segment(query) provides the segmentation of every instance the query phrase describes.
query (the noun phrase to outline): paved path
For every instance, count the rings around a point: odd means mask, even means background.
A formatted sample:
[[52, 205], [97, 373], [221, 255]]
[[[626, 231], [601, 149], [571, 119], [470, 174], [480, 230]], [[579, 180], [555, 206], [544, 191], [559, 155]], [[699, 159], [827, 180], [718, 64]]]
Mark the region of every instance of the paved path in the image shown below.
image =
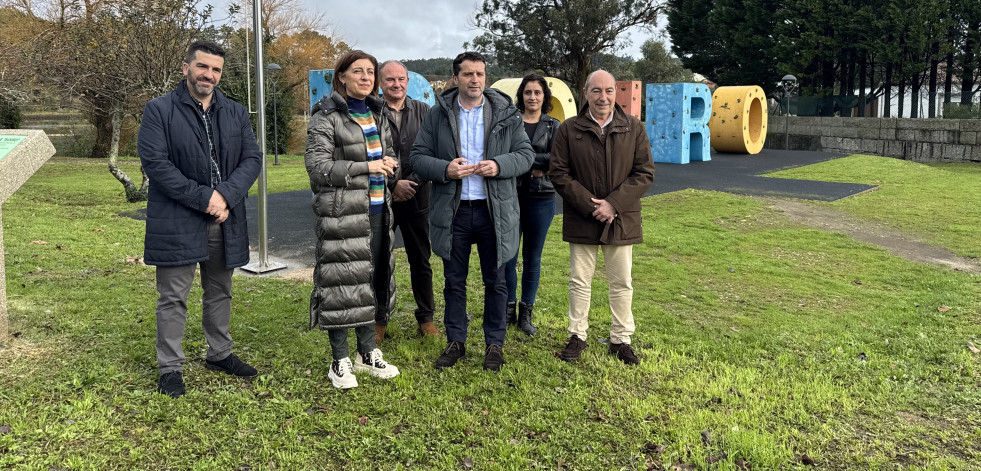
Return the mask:
[[[760, 175], [783, 169], [803, 166], [838, 158], [844, 155], [807, 151], [792, 151], [765, 149], [756, 155], [726, 154], [714, 153], [710, 162], [695, 162], [685, 165], [656, 163], [654, 184], [645, 196], [682, 190], [688, 188], [719, 191], [746, 195], [793, 198], [811, 200], [832, 201], [867, 191], [875, 187], [860, 184], [769, 178]], [[291, 268], [311, 267], [314, 262], [315, 235], [310, 190], [270, 194], [267, 201], [268, 253], [271, 260], [285, 261]], [[257, 251], [257, 197], [247, 199], [250, 236], [253, 251]], [[397, 233], [396, 246], [401, 248], [401, 236]]]

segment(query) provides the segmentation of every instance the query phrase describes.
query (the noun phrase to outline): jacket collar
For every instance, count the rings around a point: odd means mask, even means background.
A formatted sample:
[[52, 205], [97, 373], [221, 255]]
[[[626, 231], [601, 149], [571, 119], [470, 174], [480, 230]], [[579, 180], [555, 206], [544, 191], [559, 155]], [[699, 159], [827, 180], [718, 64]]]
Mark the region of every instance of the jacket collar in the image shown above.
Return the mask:
[[[510, 97], [497, 89], [490, 88], [486, 88], [483, 93], [485, 106], [489, 105], [494, 121], [499, 121], [517, 113], [517, 109], [512, 106], [512, 102]], [[454, 87], [443, 92], [437, 96], [437, 104], [445, 110], [449, 116], [457, 116], [459, 88]]]
[[[180, 101], [196, 107], [198, 102], [198, 100], [190, 94], [186, 79], [182, 79], [175, 91]], [[214, 89], [211, 105], [209, 107], [214, 107], [215, 111], [220, 110], [225, 99], [223, 94], [217, 86]]]
[[[320, 111], [323, 110], [329, 114], [336, 111], [349, 112], [345, 96], [333, 90], [330, 95], [325, 96], [315, 104], [310, 113], [315, 114]], [[365, 100], [366, 104], [371, 111], [376, 114], [381, 114], [385, 105], [382, 99], [374, 95], [368, 95]]]
[[[619, 104], [614, 104], [614, 108], [612, 120], [608, 126], [609, 130], [607, 134], [614, 132], [623, 132], [629, 129], [629, 122], [625, 113]], [[580, 110], [575, 121], [575, 126], [581, 130], [594, 130], [599, 131], [600, 126], [590, 115], [587, 102]]]

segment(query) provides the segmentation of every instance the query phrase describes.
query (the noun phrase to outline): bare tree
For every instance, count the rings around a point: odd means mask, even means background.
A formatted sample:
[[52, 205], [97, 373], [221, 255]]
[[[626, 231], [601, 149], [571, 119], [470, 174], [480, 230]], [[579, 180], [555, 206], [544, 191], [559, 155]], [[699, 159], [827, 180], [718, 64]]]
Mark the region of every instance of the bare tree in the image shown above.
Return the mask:
[[[269, 38], [273, 39], [283, 35], [295, 34], [305, 31], [313, 31], [321, 33], [329, 37], [336, 37], [336, 32], [329, 22], [325, 13], [318, 11], [307, 11], [301, 0], [263, 0], [261, 7], [262, 23], [265, 35]], [[252, 0], [238, 0], [239, 7], [233, 16], [232, 21], [236, 28], [252, 29]]]
[[[91, 157], [107, 158], [109, 171], [123, 185], [128, 202], [145, 200], [148, 180], [144, 173], [139, 188], [118, 165], [119, 137], [124, 115], [128, 113], [138, 116], [145, 102], [172, 89], [181, 78], [180, 64], [188, 43], [201, 36], [209, 25], [211, 7], [199, 8], [198, 0], [53, 0], [44, 8], [48, 18], [38, 19], [37, 35], [27, 44], [22, 44], [39, 78], [78, 100], [84, 113], [96, 129], [96, 140]], [[36, 12], [36, 5], [27, 5]]]

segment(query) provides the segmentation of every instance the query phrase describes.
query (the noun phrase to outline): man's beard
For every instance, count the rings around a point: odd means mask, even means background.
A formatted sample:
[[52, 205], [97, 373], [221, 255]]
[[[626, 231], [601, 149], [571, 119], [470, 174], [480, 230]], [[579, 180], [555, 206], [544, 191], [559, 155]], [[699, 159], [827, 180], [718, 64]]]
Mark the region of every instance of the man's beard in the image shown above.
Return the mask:
[[[195, 89], [198, 94], [204, 96], [210, 95], [214, 90], [215, 86], [210, 82], [193, 78], [191, 80], [192, 85]], [[200, 84], [205, 84], [212, 85], [210, 89], [203, 88]]]

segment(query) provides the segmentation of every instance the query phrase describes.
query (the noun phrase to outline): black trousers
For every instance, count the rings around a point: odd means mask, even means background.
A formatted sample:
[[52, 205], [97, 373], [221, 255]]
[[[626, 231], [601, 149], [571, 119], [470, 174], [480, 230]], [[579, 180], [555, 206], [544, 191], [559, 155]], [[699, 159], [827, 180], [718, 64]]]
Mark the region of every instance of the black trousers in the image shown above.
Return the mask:
[[451, 258], [443, 260], [445, 281], [444, 291], [445, 307], [444, 324], [448, 340], [465, 343], [468, 329], [466, 286], [472, 245], [476, 243], [484, 289], [484, 301], [483, 324], [485, 344], [503, 345], [506, 333], [506, 317], [507, 289], [505, 278], [504, 264], [497, 265], [497, 244], [493, 221], [486, 205], [469, 205], [464, 200], [453, 218]]
[[[411, 207], [405, 207], [400, 203], [396, 203], [392, 206], [394, 217], [394, 228], [400, 228], [410, 269], [410, 277], [413, 294], [416, 305], [415, 316], [419, 324], [433, 321], [435, 306], [434, 301], [433, 274], [430, 261], [432, 251], [431, 247], [428, 208], [424, 211], [418, 211]], [[387, 318], [382, 322], [375, 321], [379, 325], [387, 325]]]

